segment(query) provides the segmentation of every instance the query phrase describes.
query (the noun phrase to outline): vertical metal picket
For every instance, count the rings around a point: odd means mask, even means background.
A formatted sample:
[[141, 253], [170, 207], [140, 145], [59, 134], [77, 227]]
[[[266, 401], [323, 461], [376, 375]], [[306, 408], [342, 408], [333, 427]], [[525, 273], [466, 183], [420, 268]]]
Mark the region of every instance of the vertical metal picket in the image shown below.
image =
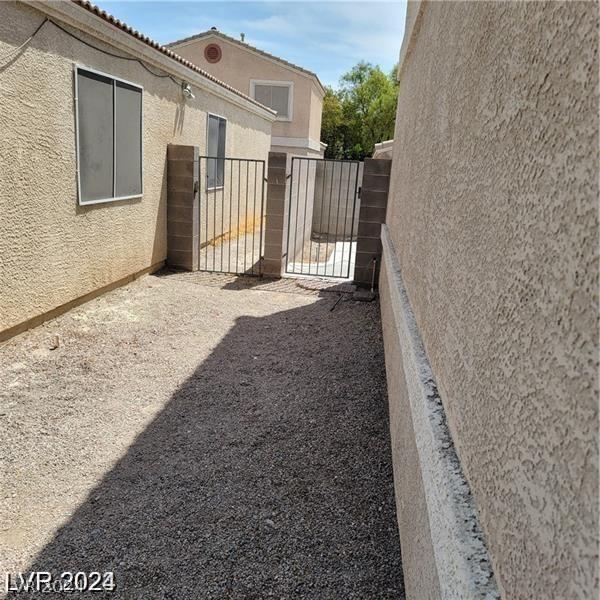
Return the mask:
[[[199, 163], [201, 188], [199, 192], [199, 217], [200, 217], [198, 266], [201, 271], [253, 275], [261, 275], [264, 238], [263, 233], [264, 224], [265, 160], [207, 156], [200, 156]], [[226, 197], [229, 196], [229, 206], [227, 211]], [[251, 176], [252, 167], [254, 171], [254, 183]], [[259, 170], [261, 174], [260, 183], [258, 179]]]
[[[360, 161], [303, 157], [292, 157], [289, 190], [287, 197], [287, 236], [285, 252], [285, 274], [348, 279], [351, 275], [356, 248], [357, 234], [354, 230], [359, 191]], [[312, 251], [316, 245], [316, 254]], [[308, 257], [304, 256], [308, 248]]]

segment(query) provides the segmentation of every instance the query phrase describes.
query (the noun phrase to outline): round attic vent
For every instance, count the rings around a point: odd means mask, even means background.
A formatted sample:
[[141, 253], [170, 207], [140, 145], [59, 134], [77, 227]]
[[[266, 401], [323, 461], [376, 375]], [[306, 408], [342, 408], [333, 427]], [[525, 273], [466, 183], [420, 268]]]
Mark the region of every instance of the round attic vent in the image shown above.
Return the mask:
[[207, 61], [211, 63], [219, 62], [222, 56], [222, 52], [220, 46], [216, 44], [212, 43], [205, 47], [204, 56]]

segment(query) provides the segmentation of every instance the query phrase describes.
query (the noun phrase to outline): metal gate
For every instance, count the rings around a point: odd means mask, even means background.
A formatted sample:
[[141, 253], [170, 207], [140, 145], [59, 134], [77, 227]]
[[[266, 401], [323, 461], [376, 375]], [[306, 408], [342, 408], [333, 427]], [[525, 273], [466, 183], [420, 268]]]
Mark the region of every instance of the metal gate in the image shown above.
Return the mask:
[[292, 157], [289, 190], [285, 270], [287, 274], [341, 278], [348, 279], [354, 269], [358, 223], [358, 217], [362, 164], [358, 161], [297, 157]]
[[200, 187], [199, 194], [199, 270], [204, 271], [237, 274], [262, 275], [264, 211], [265, 160], [201, 156], [199, 160]]

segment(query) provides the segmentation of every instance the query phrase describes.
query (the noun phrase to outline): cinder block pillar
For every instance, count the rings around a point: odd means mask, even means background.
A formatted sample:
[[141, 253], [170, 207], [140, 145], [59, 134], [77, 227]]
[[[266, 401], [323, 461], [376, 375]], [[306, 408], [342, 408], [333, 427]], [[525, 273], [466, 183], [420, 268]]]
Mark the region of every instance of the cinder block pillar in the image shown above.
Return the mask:
[[370, 287], [373, 276], [373, 262], [376, 258], [375, 284], [377, 284], [382, 252], [381, 239], [381, 225], [385, 223], [391, 166], [391, 160], [366, 158], [364, 164], [358, 231], [356, 260], [354, 276], [354, 282], [361, 287]]
[[263, 268], [263, 274], [272, 277], [280, 277], [282, 270], [283, 242], [286, 182], [286, 165], [287, 157], [286, 153], [269, 152], [268, 161], [266, 210], [265, 231], [265, 244]]
[[199, 149], [195, 146], [174, 145], [170, 144], [167, 149], [167, 263], [172, 266], [192, 271], [199, 269]]

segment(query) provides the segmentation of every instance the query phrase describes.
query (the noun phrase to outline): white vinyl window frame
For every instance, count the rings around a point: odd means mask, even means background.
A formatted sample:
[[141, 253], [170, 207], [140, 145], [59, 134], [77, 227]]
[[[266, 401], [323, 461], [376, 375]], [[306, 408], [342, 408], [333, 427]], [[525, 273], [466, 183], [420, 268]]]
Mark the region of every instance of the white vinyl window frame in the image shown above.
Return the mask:
[[[208, 174], [208, 166], [209, 162], [208, 159], [209, 155], [208, 151], [209, 147], [209, 125], [211, 117], [216, 118], [225, 122], [225, 138], [223, 146], [224, 146], [224, 157], [217, 157], [223, 159], [223, 163], [225, 166], [225, 158], [227, 154], [227, 142], [228, 120], [227, 118], [221, 115], [214, 113], [207, 113], [206, 126], [206, 154], [207, 158], [206, 162], [207, 176]], [[224, 188], [224, 181], [223, 185], [219, 185], [211, 186], [208, 185], [208, 178], [207, 181], [207, 190], [210, 191], [219, 190]], [[217, 147], [219, 145], [217, 141]]]
[[[74, 79], [75, 127], [77, 185], [78, 201], [78, 205], [83, 206], [141, 198], [144, 193], [144, 112], [143, 108], [144, 104], [144, 88], [139, 84], [120, 78], [108, 73], [79, 64], [74, 63], [73, 67]], [[140, 90], [141, 94], [140, 127], [140, 168], [141, 184], [139, 193], [129, 195], [90, 200], [83, 200], [81, 190], [80, 155], [79, 126], [79, 109], [78, 76], [79, 70], [92, 73], [127, 85]], [[116, 119], [113, 114], [113, 190], [116, 190], [116, 135], [114, 135], [116, 130]], [[113, 84], [113, 106], [115, 106], [116, 86]]]
[[250, 79], [250, 94], [251, 98], [255, 99], [255, 91], [256, 85], [275, 86], [286, 87], [289, 89], [288, 98], [288, 115], [285, 117], [276, 116], [276, 121], [292, 122], [293, 118], [293, 105], [294, 85], [294, 81], [261, 80], [254, 79]]

